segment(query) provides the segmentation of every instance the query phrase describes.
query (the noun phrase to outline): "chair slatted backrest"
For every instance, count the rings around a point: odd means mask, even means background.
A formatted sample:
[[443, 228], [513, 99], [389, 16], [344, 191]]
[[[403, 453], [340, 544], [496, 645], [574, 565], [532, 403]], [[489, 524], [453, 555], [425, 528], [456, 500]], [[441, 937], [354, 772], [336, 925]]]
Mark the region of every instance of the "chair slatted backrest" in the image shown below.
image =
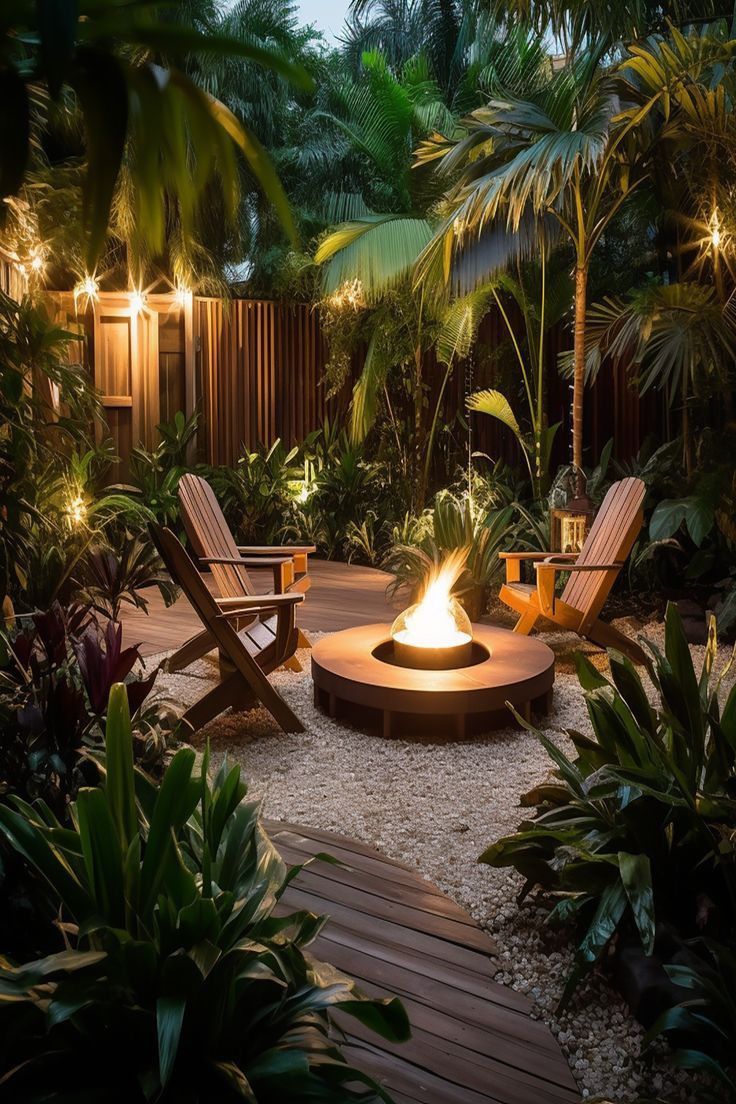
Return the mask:
[[[238, 548], [211, 486], [205, 479], [192, 473], [187, 473], [180, 479], [178, 492], [184, 528], [196, 554], [201, 559], [217, 557], [239, 558]], [[211, 564], [211, 570], [219, 595], [224, 598], [234, 598], [256, 593], [246, 568], [237, 564]]]
[[208, 626], [219, 617], [220, 610], [195, 564], [175, 534], [169, 529], [159, 525], [149, 524], [148, 528], [153, 542], [171, 578], [181, 589], [204, 623]]
[[[593, 522], [576, 562], [603, 565], [623, 563], [630, 553], [642, 526], [645, 485], [639, 478], [627, 477], [610, 487]], [[596, 617], [602, 608], [616, 578], [612, 573], [590, 571], [572, 573], [561, 596], [563, 601], [582, 613], [584, 623]]]

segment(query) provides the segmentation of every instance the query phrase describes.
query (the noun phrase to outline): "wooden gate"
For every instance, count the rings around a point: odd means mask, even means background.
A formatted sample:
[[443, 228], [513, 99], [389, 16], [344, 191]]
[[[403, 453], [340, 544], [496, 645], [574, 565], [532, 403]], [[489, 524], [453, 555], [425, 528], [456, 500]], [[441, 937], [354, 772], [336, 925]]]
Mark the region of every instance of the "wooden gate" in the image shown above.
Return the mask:
[[100, 293], [94, 300], [76, 299], [72, 293], [49, 293], [58, 324], [80, 334], [81, 343], [70, 350], [70, 356], [80, 361], [89, 372], [100, 395], [107, 425], [119, 461], [112, 468], [111, 481], [126, 482], [130, 452], [138, 443], [152, 449], [158, 441], [157, 426], [161, 420], [171, 418], [178, 409], [192, 411], [195, 405], [194, 367], [191, 296], [182, 300], [174, 295], [150, 295], [141, 300], [127, 293]]

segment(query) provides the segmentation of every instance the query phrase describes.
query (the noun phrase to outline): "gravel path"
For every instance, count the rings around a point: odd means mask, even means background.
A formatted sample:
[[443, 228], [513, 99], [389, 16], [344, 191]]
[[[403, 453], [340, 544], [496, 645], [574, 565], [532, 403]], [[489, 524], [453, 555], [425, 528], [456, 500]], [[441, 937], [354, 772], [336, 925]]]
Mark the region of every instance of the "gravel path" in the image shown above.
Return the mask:
[[[568, 938], [545, 924], [546, 911], [528, 901], [520, 907], [515, 900], [522, 881], [515, 871], [493, 869], [477, 863], [477, 856], [492, 840], [515, 829], [524, 815], [518, 797], [549, 774], [549, 760], [535, 737], [530, 733], [508, 729], [471, 740], [446, 744], [381, 739], [330, 720], [313, 706], [307, 654], [303, 673], [279, 672], [273, 679], [307, 727], [306, 734], [283, 735], [263, 710], [218, 718], [197, 736], [198, 743], [208, 736], [215, 759], [224, 754], [242, 764], [253, 794], [263, 797], [264, 814], [350, 835], [374, 845], [386, 855], [412, 864], [465, 908], [493, 936], [498, 948], [497, 980], [531, 996], [536, 1013], [550, 1025], [570, 1063], [584, 1097], [630, 1102], [640, 1094], [686, 1100], [683, 1077], [640, 1055], [642, 1032], [619, 997], [600, 976], [579, 987], [572, 1009], [559, 1017], [554, 1010], [572, 960]], [[543, 728], [564, 746], [570, 744], [562, 733], [566, 727], [590, 731], [582, 695], [571, 664], [571, 653], [581, 642], [562, 634], [542, 634], [558, 655], [554, 706]], [[160, 676], [159, 687], [181, 704], [197, 698], [214, 673], [212, 660], [205, 660], [183, 674]], [[646, 636], [662, 641], [661, 626], [649, 625]]]

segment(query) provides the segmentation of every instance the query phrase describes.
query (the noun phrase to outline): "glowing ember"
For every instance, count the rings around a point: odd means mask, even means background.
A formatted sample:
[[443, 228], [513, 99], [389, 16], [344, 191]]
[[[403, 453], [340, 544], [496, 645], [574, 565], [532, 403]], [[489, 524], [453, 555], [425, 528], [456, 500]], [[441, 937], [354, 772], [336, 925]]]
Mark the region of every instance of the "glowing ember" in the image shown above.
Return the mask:
[[452, 553], [429, 577], [423, 596], [420, 601], [399, 615], [392, 628], [392, 637], [397, 643], [418, 648], [452, 648], [466, 645], [472, 641], [472, 630], [469, 618], [456, 598], [452, 597], [452, 590], [463, 570], [468, 553], [463, 549]]

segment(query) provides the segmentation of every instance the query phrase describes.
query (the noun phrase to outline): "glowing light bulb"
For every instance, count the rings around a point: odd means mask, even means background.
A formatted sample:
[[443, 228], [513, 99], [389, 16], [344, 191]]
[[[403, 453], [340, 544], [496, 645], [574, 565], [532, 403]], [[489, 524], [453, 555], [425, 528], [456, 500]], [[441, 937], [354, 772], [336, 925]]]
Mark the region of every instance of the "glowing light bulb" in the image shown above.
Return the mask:
[[74, 286], [73, 292], [75, 303], [80, 298], [85, 298], [89, 301], [94, 301], [98, 298], [99, 288], [97, 281], [94, 276], [88, 274]]
[[175, 288], [174, 296], [176, 303], [182, 308], [186, 306], [191, 299], [192, 293], [190, 289], [182, 285], [180, 285]]
[[145, 306], [146, 300], [146, 295], [139, 290], [135, 290], [130, 293], [130, 302], [131, 312], [134, 314], [138, 314], [142, 312]]
[[44, 261], [42, 255], [37, 251], [33, 256], [30, 263], [33, 270], [38, 273], [42, 271], [44, 266]]
[[78, 526], [84, 523], [87, 512], [87, 508], [83, 497], [79, 492], [70, 497], [69, 501], [66, 507], [66, 513], [72, 525]]
[[721, 233], [719, 228], [716, 225], [711, 232], [711, 242], [714, 248], [719, 248], [721, 241]]

